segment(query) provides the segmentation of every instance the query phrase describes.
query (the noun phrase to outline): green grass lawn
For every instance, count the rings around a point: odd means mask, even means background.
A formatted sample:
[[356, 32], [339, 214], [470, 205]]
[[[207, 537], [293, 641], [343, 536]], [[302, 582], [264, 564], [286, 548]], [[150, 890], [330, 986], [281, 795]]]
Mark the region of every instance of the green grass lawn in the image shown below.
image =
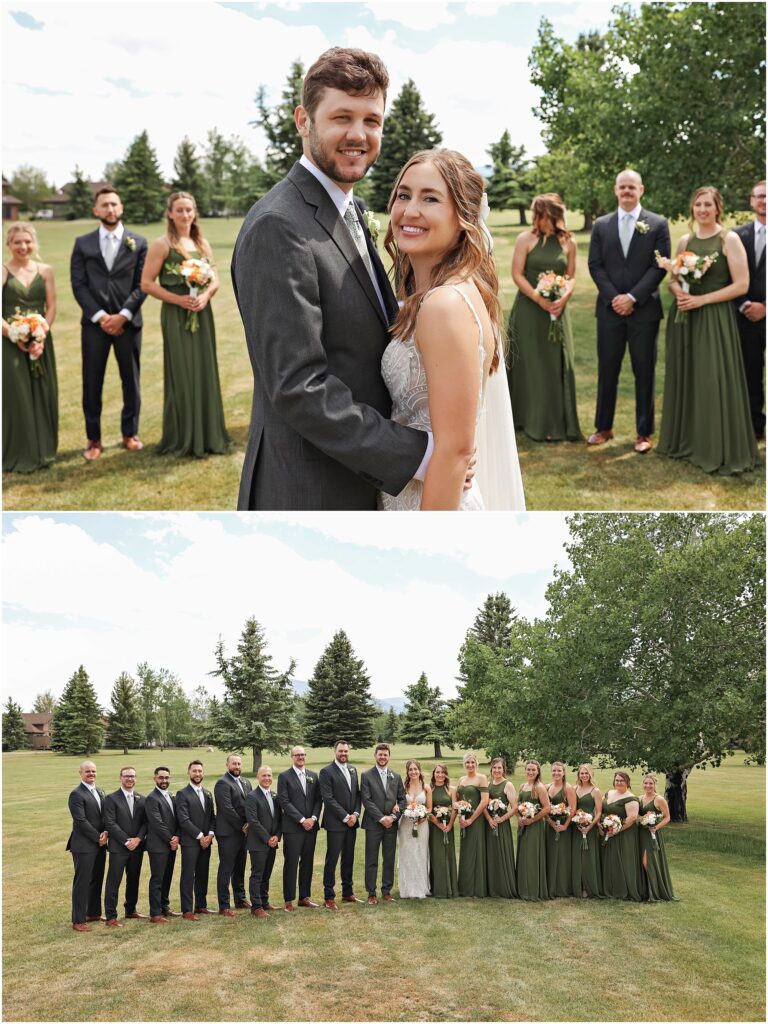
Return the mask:
[[[240, 220], [215, 219], [204, 222], [204, 232], [212, 243], [223, 285], [214, 301], [219, 363], [227, 425], [236, 445], [230, 454], [205, 459], [161, 457], [154, 452], [161, 433], [163, 379], [159, 303], [150, 297], [145, 301], [142, 358], [142, 406], [140, 433], [147, 447], [140, 453], [127, 453], [120, 446], [119, 414], [121, 399], [116, 363], [110, 361], [105, 382], [103, 424], [104, 457], [87, 465], [81, 455], [85, 440], [81, 401], [80, 313], [69, 288], [69, 258], [75, 236], [93, 229], [94, 222], [38, 223], [42, 259], [54, 266], [59, 292], [59, 314], [53, 330], [60, 382], [60, 439], [58, 460], [51, 468], [31, 475], [5, 474], [2, 479], [5, 509], [234, 509], [250, 419], [252, 374], [229, 276], [229, 263]], [[642, 458], [634, 455], [634, 385], [627, 355], [621, 379], [614, 442], [596, 450], [579, 443], [540, 444], [518, 435], [519, 451], [529, 509], [703, 509], [763, 509], [765, 505], [764, 445], [759, 470], [742, 478], [715, 478], [686, 463], [650, 454]], [[592, 431], [597, 378], [594, 302], [595, 291], [586, 268], [588, 234], [578, 234], [577, 290], [570, 306], [574, 323], [578, 412], [585, 436]], [[506, 212], [491, 215], [506, 317], [516, 291], [511, 279], [511, 254], [518, 233], [517, 216]], [[664, 363], [663, 325], [657, 376], [657, 420], [661, 409]], [[137, 227], [151, 239], [160, 233], [159, 225]], [[673, 230], [674, 242], [685, 228], [682, 223]]]
[[[400, 901], [390, 906], [345, 906], [335, 916], [322, 909], [256, 921], [243, 911], [234, 920], [214, 917], [192, 924], [175, 918], [161, 930], [145, 921], [130, 921], [118, 932], [96, 924], [91, 934], [75, 935], [70, 927], [71, 858], [64, 848], [70, 825], [66, 795], [78, 781], [77, 760], [43, 752], [3, 754], [3, 991], [5, 1020], [230, 1020], [764, 1020], [764, 771], [734, 756], [719, 769], [694, 773], [689, 786], [689, 823], [667, 830], [669, 861], [680, 903], [641, 905], [571, 899], [536, 905], [502, 900]], [[224, 753], [187, 750], [130, 754], [107, 752], [98, 755], [99, 783], [107, 792], [116, 788], [121, 765], [136, 765], [139, 792], [149, 791], [155, 765], [170, 765], [174, 790], [186, 783], [186, 763], [198, 754], [206, 764], [206, 784], [211, 788], [223, 769]], [[418, 756], [431, 768], [431, 748], [394, 747], [392, 765], [401, 772], [407, 756]], [[321, 831], [316, 853], [313, 896], [320, 898], [324, 837]], [[363, 835], [359, 835], [354, 878], [358, 894], [363, 894]], [[282, 858], [279, 853], [271, 891], [273, 903], [280, 903]], [[310, 750], [308, 766], [317, 770], [330, 761], [330, 752]], [[138, 909], [147, 912], [148, 864], [145, 859]], [[208, 900], [215, 907], [216, 848], [214, 844]], [[373, 763], [370, 754], [353, 752], [353, 763], [361, 770]], [[447, 759], [453, 780], [460, 775], [460, 758], [454, 754]], [[266, 758], [277, 772], [288, 765], [287, 757]], [[178, 861], [171, 902], [178, 909]], [[605, 790], [611, 773], [598, 771], [598, 784]]]

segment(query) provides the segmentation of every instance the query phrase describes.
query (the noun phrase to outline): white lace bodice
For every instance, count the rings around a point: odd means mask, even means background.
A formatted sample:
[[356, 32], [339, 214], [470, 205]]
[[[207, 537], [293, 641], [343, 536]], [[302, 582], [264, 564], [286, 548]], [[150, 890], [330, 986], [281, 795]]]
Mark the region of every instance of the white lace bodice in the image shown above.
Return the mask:
[[[389, 343], [384, 352], [381, 365], [382, 376], [392, 398], [392, 408], [391, 419], [403, 425], [426, 431], [432, 431], [429, 409], [426, 373], [414, 337], [404, 340], [394, 340]], [[380, 496], [380, 507], [384, 510], [420, 510], [423, 485], [420, 481], [412, 480], [396, 498], [383, 492]], [[485, 354], [482, 323], [471, 301], [458, 285], [447, 284], [438, 287], [451, 288], [462, 298], [470, 310], [478, 328], [478, 357], [480, 365], [480, 388], [478, 398], [476, 425], [480, 418], [483, 404], [485, 375]], [[460, 510], [482, 510], [483, 504], [477, 485], [473, 484], [470, 490], [462, 493]], [[437, 289], [432, 289], [425, 294], [423, 301]]]

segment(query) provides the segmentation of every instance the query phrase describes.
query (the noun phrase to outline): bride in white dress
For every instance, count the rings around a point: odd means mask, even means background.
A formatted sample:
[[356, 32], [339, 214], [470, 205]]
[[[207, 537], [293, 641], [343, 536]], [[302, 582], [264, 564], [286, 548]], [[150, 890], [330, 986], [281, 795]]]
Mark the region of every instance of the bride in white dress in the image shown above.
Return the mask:
[[[393, 399], [392, 420], [432, 433], [434, 446], [423, 481], [413, 479], [396, 498], [382, 492], [379, 506], [385, 510], [524, 510], [525, 506], [500, 337], [501, 312], [498, 279], [492, 253], [492, 241], [482, 218], [487, 210], [482, 178], [465, 157], [455, 151], [440, 149], [416, 153], [403, 168], [390, 199], [391, 218], [384, 244], [394, 261], [402, 304], [382, 360], [382, 374]], [[463, 486], [473, 451], [477, 459], [475, 479], [468, 490]]]
[[[426, 815], [415, 823], [413, 819], [402, 814], [399, 821], [398, 850], [398, 876], [400, 897], [421, 899], [430, 895], [429, 874], [429, 823]], [[426, 807], [427, 814], [431, 812], [431, 791], [426, 787], [420, 764], [417, 760], [407, 760], [406, 765], [406, 776], [405, 783], [406, 805], [415, 803]], [[412, 833], [414, 827], [418, 833], [415, 838]]]

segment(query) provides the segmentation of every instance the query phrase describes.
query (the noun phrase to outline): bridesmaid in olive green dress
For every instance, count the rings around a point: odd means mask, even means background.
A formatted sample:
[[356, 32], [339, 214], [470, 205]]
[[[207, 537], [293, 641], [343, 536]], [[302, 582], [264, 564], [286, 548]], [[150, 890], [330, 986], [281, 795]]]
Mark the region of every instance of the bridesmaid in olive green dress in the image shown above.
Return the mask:
[[[517, 862], [517, 885], [520, 898], [529, 901], [542, 901], [549, 899], [547, 879], [545, 831], [548, 827], [545, 820], [549, 813], [550, 803], [546, 788], [541, 780], [540, 763], [535, 760], [529, 760], [525, 766], [527, 782], [521, 786], [518, 796], [518, 839]], [[520, 805], [527, 802], [532, 804], [537, 808], [535, 816], [529, 820], [520, 815]]]
[[[652, 902], [661, 901], [676, 901], [666, 856], [664, 837], [660, 831], [670, 823], [670, 814], [667, 802], [657, 791], [657, 777], [652, 774], [646, 774], [643, 778], [643, 795], [640, 800], [639, 823], [640, 849], [641, 863], [646, 876], [648, 900]], [[657, 816], [656, 825], [642, 825], [643, 817], [652, 813]]]
[[[639, 844], [636, 824], [639, 811], [639, 800], [630, 790], [631, 781], [628, 773], [616, 772], [614, 778], [614, 788], [606, 791], [602, 821], [608, 815], [616, 815], [622, 819], [622, 827], [620, 831], [601, 843], [603, 886], [605, 896], [627, 900], [640, 901], [645, 898], [644, 883], [640, 861]], [[601, 825], [600, 832], [605, 835]]]
[[[435, 764], [431, 777], [432, 807], [429, 817], [430, 888], [432, 896], [436, 898], [452, 898], [458, 896], [458, 889], [454, 834], [456, 790], [451, 786], [446, 766], [442, 764]], [[444, 822], [435, 815], [436, 808], [446, 808], [451, 811], [449, 818]]]
[[55, 353], [50, 329], [43, 342], [32, 342], [27, 351], [9, 338], [9, 322], [17, 310], [22, 313], [37, 313], [44, 316], [50, 328], [56, 316], [56, 293], [52, 268], [33, 259], [37, 252], [38, 244], [34, 225], [18, 220], [7, 229], [6, 240], [11, 259], [2, 267], [2, 423], [3, 441], [2, 470], [27, 473], [49, 466], [55, 459], [58, 441], [58, 387]]
[[[517, 799], [514, 787], [505, 777], [505, 763], [503, 758], [497, 757], [491, 760], [491, 781], [489, 785], [489, 804], [483, 811], [487, 823], [486, 838], [486, 858], [488, 893], [489, 897], [506, 898], [518, 898], [515, 869], [513, 837], [510, 820], [516, 813]], [[500, 800], [507, 808], [498, 816], [493, 816], [489, 809], [493, 800]]]
[[[573, 293], [576, 262], [576, 242], [565, 226], [565, 209], [561, 198], [552, 192], [535, 197], [532, 206], [532, 228], [518, 236], [513, 254], [512, 275], [518, 290], [509, 321], [510, 348], [508, 377], [515, 425], [536, 441], [576, 441], [582, 438], [576, 407], [573, 336], [567, 305]], [[556, 301], [547, 300], [536, 291], [539, 275], [548, 271], [569, 276], [564, 295]], [[563, 341], [549, 341], [552, 314], [560, 318], [563, 335]]]
[[[225, 425], [216, 354], [215, 330], [210, 301], [219, 288], [218, 276], [196, 296], [191, 295], [178, 269], [186, 258], [211, 258], [211, 247], [200, 231], [194, 198], [184, 191], [170, 194], [168, 201], [166, 234], [151, 244], [141, 278], [141, 289], [162, 301], [161, 317], [164, 357], [163, 433], [158, 449], [161, 454], [202, 457], [209, 453], [224, 454], [231, 445]], [[197, 328], [193, 331], [191, 317], [196, 317]]]
[[[749, 280], [747, 257], [741, 240], [735, 232], [722, 229], [723, 200], [717, 189], [705, 187], [695, 191], [690, 210], [698, 230], [681, 238], [677, 253], [687, 250], [700, 255], [718, 254], [716, 260], [689, 294], [684, 292], [676, 277], [670, 275], [669, 287], [677, 302], [670, 311], [666, 332], [666, 364], [663, 409], [658, 450], [662, 455], [685, 459], [709, 473], [731, 475], [754, 469], [758, 461], [740, 340], [732, 300], [746, 294]], [[680, 323], [681, 311], [686, 315]]]
[[475, 753], [469, 753], [464, 756], [463, 762], [466, 773], [459, 781], [457, 788], [457, 801], [468, 801], [472, 807], [472, 814], [466, 819], [458, 814], [461, 839], [460, 844], [458, 879], [458, 892], [461, 897], [486, 897], [488, 894], [485, 853], [485, 822], [483, 811], [488, 802], [488, 782], [485, 775], [477, 772], [477, 759]]
[[[574, 788], [566, 780], [565, 766], [562, 762], [554, 761], [551, 767], [552, 780], [547, 789], [550, 802], [550, 812], [546, 819], [548, 827], [546, 832], [547, 880], [549, 898], [573, 896], [571, 862], [571, 839], [569, 831], [572, 816], [576, 809], [576, 798]], [[552, 817], [552, 810], [558, 805], [564, 805], [567, 809], [567, 816], [565, 820]]]
[[571, 853], [572, 891], [574, 896], [602, 898], [602, 877], [600, 855], [600, 845], [602, 841], [597, 827], [602, 814], [603, 800], [601, 792], [596, 786], [592, 767], [588, 764], [581, 764], [578, 770], [575, 790], [576, 800], [576, 811], [584, 811], [592, 816], [592, 823], [583, 827], [573, 822], [571, 829]]

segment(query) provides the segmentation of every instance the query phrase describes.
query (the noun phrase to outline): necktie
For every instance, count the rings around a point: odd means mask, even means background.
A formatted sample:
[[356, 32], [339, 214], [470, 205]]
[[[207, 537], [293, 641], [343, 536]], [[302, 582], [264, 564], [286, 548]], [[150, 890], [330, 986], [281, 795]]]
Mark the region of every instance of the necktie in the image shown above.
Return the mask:
[[204, 792], [202, 788], [197, 789], [198, 796], [200, 800], [201, 805], [204, 811], [206, 807], [205, 802], [205, 796]]
[[95, 787], [94, 786], [91, 790], [91, 791], [96, 800], [99, 807], [101, 810], [101, 800], [99, 795]]
[[126, 797], [130, 816], [133, 818], [133, 793], [126, 793]]
[[299, 775], [302, 788], [305, 795], [306, 795], [306, 777], [303, 771]]
[[755, 261], [758, 265], [765, 249], [765, 225], [756, 224], [755, 231]]
[[344, 220], [360, 255], [372, 280], [375, 278], [374, 272], [369, 253], [368, 252], [364, 233], [357, 217], [354, 201], [350, 201], [344, 215]]
[[274, 805], [272, 799], [271, 792], [264, 789], [264, 795], [269, 807], [271, 815], [274, 817]]
[[163, 796], [165, 799], [170, 809], [173, 811], [173, 804], [171, 796], [165, 791], [161, 791]]
[[343, 764], [342, 768], [342, 772], [351, 792], [351, 780], [349, 770], [347, 766]]
[[240, 778], [236, 778], [236, 781], [240, 790], [242, 795], [245, 796], [244, 788]]
[[633, 230], [633, 221], [630, 213], [624, 213], [622, 219], [620, 230], [620, 240], [624, 256], [627, 257], [629, 246], [631, 241]]
[[112, 270], [115, 260], [117, 248], [117, 237], [112, 233], [108, 233], [106, 238], [105, 253], [105, 260], [108, 270]]

